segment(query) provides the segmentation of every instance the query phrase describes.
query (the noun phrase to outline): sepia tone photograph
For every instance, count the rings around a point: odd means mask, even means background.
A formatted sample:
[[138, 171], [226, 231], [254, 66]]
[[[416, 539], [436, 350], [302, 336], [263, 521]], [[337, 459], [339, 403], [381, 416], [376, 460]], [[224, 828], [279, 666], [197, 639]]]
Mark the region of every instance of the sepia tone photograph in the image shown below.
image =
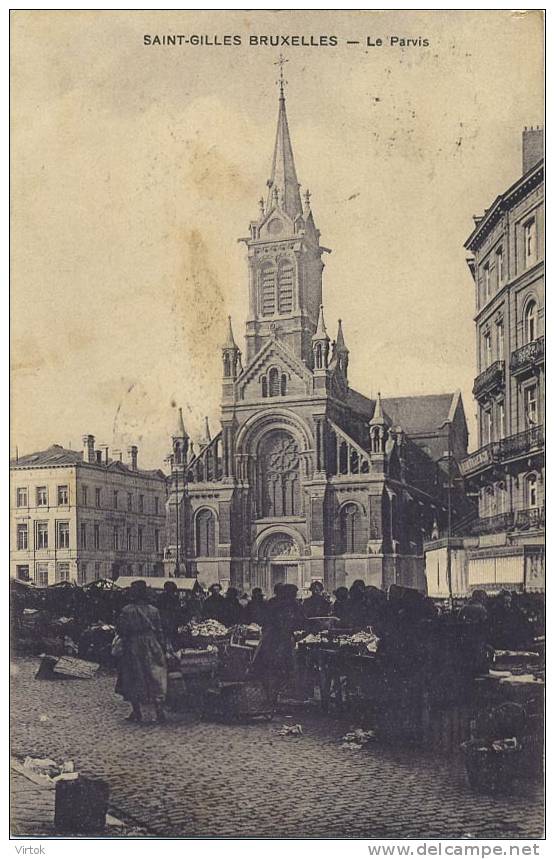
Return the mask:
[[500, 10], [36, 10], [10, 12], [11, 283], [10, 288], [10, 839], [179, 839], [540, 840], [544, 838], [545, 633], [544, 316], [544, 11]]

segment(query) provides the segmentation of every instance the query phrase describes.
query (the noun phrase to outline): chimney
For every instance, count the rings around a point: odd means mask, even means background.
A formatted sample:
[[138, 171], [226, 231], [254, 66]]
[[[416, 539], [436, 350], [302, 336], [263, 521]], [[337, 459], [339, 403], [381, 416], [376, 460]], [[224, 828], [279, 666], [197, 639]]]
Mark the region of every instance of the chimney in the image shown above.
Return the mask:
[[99, 449], [95, 451], [96, 461], [97, 464], [102, 464], [102, 451]]
[[128, 463], [133, 471], [137, 471], [138, 446], [132, 445], [127, 448], [128, 459]]
[[83, 462], [93, 463], [96, 462], [94, 445], [95, 439], [93, 435], [83, 435]]
[[113, 457], [114, 461], [118, 461], [122, 462], [123, 458], [121, 449], [113, 449]]
[[538, 126], [535, 128], [525, 128], [522, 134], [522, 171], [524, 175], [535, 166], [544, 156], [544, 130]]
[[107, 465], [108, 465], [109, 461], [109, 446], [106, 444], [101, 444], [100, 448], [102, 452], [102, 464]]

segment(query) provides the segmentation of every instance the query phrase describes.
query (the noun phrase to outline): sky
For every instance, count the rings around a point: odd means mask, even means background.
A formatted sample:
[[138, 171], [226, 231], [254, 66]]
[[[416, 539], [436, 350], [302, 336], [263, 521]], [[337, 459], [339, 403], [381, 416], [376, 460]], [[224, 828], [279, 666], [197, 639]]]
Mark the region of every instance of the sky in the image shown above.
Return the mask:
[[[84, 433], [115, 448], [138, 444], [140, 467], [162, 467], [180, 405], [189, 434], [195, 441], [202, 435], [204, 415], [217, 432], [221, 383], [221, 349], [229, 313], [241, 349], [247, 312], [247, 265], [240, 237], [247, 235], [270, 173], [278, 104], [278, 54], [285, 54], [287, 110], [299, 182], [311, 191], [312, 210], [325, 247], [324, 302], [326, 325], [333, 338], [341, 316], [350, 358], [350, 385], [370, 397], [462, 391], [473, 446], [476, 435], [472, 385], [475, 374], [474, 289], [463, 246], [479, 213], [520, 176], [522, 128], [543, 124], [543, 20], [540, 12], [481, 11], [377, 12], [16, 11], [11, 14], [11, 227], [11, 452], [27, 453], [57, 443], [79, 449]], [[239, 36], [241, 45], [144, 45], [146, 35]], [[250, 37], [272, 36], [337, 39], [337, 45], [251, 45]], [[429, 40], [429, 47], [390, 45], [390, 37]]]

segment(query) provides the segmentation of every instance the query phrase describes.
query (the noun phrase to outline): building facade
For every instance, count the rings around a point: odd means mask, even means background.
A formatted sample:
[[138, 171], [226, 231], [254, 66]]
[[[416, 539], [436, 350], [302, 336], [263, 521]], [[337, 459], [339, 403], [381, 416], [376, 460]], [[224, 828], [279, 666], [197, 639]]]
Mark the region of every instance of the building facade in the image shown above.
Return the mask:
[[474, 281], [476, 300], [476, 375], [473, 391], [477, 406], [479, 448], [460, 462], [468, 491], [478, 499], [479, 515], [469, 528], [460, 533], [456, 551], [466, 562], [467, 588], [507, 586], [540, 591], [544, 586], [544, 303], [544, 185], [543, 130], [526, 128], [523, 133], [523, 174], [509, 189], [495, 199], [482, 217], [475, 217], [475, 228], [464, 246], [472, 254], [468, 261]]
[[165, 540], [165, 513], [166, 491], [165, 477], [162, 472], [138, 469], [138, 450], [134, 445], [128, 448], [126, 462], [120, 451], [113, 451], [110, 457], [107, 445], [97, 451], [93, 435], [83, 437], [83, 451], [73, 451], [55, 444], [46, 450], [20, 457], [11, 462], [11, 543], [10, 576], [44, 586], [61, 581], [72, 581], [82, 584], [101, 578], [116, 578], [120, 575], [160, 575], [162, 571], [163, 548]]
[[166, 571], [198, 576], [206, 585], [215, 580], [245, 589], [260, 586], [269, 594], [277, 581], [291, 582], [302, 588], [319, 578], [329, 590], [359, 578], [380, 588], [394, 582], [424, 588], [423, 541], [450, 519], [468, 515], [469, 501], [457, 488], [457, 462], [467, 454], [467, 427], [460, 393], [391, 399], [369, 399], [349, 386], [349, 352], [340, 320], [332, 343], [325, 324], [322, 296], [323, 257], [330, 251], [321, 244], [308, 191], [301, 195], [294, 162], [284, 96], [281, 90], [270, 181], [244, 241], [248, 271], [249, 315], [246, 324], [244, 358], [235, 340], [230, 321], [222, 352], [221, 430], [212, 439], [207, 429], [199, 450], [194, 452], [180, 413], [172, 441], [172, 463], [167, 510]]

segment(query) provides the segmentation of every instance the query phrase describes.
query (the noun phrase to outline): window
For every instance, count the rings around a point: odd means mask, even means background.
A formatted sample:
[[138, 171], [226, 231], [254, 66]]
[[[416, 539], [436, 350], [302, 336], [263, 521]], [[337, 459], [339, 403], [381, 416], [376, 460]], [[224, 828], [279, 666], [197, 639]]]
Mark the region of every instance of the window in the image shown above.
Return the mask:
[[69, 503], [69, 490], [67, 485], [62, 485], [57, 487], [58, 506], [67, 506]]
[[525, 419], [527, 426], [535, 426], [538, 422], [538, 408], [537, 389], [536, 385], [531, 385], [524, 390], [524, 405]]
[[86, 522], [82, 522], [80, 526], [81, 544], [82, 549], [87, 547], [87, 524]]
[[48, 549], [48, 522], [36, 522], [36, 549]]
[[35, 577], [36, 583], [39, 587], [47, 587], [49, 583], [48, 563], [38, 563], [36, 567]]
[[157, 529], [155, 529], [154, 533], [155, 551], [158, 552], [160, 551], [160, 531]]
[[491, 365], [492, 361], [492, 352], [491, 335], [488, 330], [484, 335], [484, 344], [483, 365], [483, 369], [487, 369]]
[[266, 398], [268, 395], [267, 377], [263, 376], [261, 381], [262, 389], [262, 398]]
[[299, 477], [300, 461], [298, 445], [294, 438], [285, 431], [277, 430], [267, 434], [263, 439], [259, 448], [259, 459], [261, 470], [260, 490], [261, 494], [259, 506], [264, 517], [283, 516], [294, 516], [300, 513], [300, 481]]
[[18, 523], [16, 531], [17, 533], [17, 550], [28, 550], [28, 527], [27, 523]]
[[498, 405], [498, 428], [499, 438], [501, 439], [505, 437], [505, 406], [504, 401], [500, 401]]
[[131, 492], [127, 492], [127, 507], [128, 511], [132, 511], [132, 501], [133, 497]]
[[139, 513], [143, 513], [144, 511], [144, 495], [140, 494], [138, 500], [138, 507]]
[[93, 530], [94, 548], [99, 550], [100, 546], [100, 526], [97, 522], [96, 524], [95, 522]]
[[48, 494], [47, 487], [41, 486], [42, 487], [37, 487], [36, 492], [36, 506], [48, 506]]
[[504, 261], [503, 248], [499, 247], [496, 252], [497, 274], [497, 283], [498, 289], [502, 286], [504, 279]]
[[63, 549], [64, 548], [69, 548], [70, 542], [70, 523], [67, 521], [57, 521], [57, 548]]
[[286, 314], [291, 313], [293, 306], [293, 296], [294, 274], [293, 264], [290, 259], [280, 261], [278, 269], [278, 310], [279, 314]]
[[491, 294], [491, 289], [490, 268], [489, 263], [486, 263], [483, 268], [484, 280], [484, 288], [485, 302], [489, 301]]
[[159, 513], [159, 499], [156, 495], [154, 498], [154, 511], [157, 516]]
[[270, 369], [268, 376], [269, 382], [269, 396], [274, 397], [279, 396], [281, 392], [281, 388], [280, 375], [278, 369], [274, 367]]
[[198, 512], [196, 519], [196, 553], [197, 557], [207, 557], [215, 555], [215, 516], [212, 510], [207, 509], [203, 509]]
[[81, 487], [82, 501], [83, 506], [87, 506], [88, 504], [88, 487], [84, 485]]
[[28, 507], [28, 492], [27, 487], [18, 487], [16, 491], [16, 507]]
[[127, 549], [131, 551], [133, 547], [132, 542], [132, 530], [129, 526], [126, 531], [127, 541]]
[[79, 584], [85, 584], [87, 580], [87, 562], [79, 562], [78, 567], [78, 580]]
[[118, 492], [119, 491], [115, 490], [113, 492], [113, 505], [114, 509], [118, 509]]
[[70, 573], [70, 567], [69, 562], [59, 562], [56, 566], [56, 577], [57, 581], [69, 581]]
[[525, 342], [529, 343], [537, 339], [538, 333], [538, 307], [536, 302], [533, 300], [527, 304], [525, 312]]
[[341, 508], [340, 515], [340, 537], [339, 554], [346, 554], [361, 553], [366, 551], [366, 536], [363, 521], [362, 512], [358, 505], [353, 503], [348, 503]]
[[504, 360], [504, 323], [501, 319], [500, 321], [498, 321], [496, 326], [497, 332], [497, 354], [498, 360]]
[[101, 563], [99, 562], [95, 562], [94, 566], [95, 576], [95, 580], [97, 580], [101, 578]]
[[260, 294], [261, 312], [262, 316], [273, 316], [276, 311], [275, 280], [275, 267], [270, 263], [266, 263], [261, 267], [259, 280], [260, 284]]
[[524, 259], [526, 268], [532, 265], [536, 262], [537, 254], [537, 241], [536, 222], [534, 218], [532, 218], [524, 224], [523, 230], [524, 232]]
[[492, 440], [492, 416], [491, 409], [483, 410], [483, 435], [482, 444], [489, 444]]
[[117, 551], [118, 549], [119, 551], [119, 531], [117, 527], [113, 527], [113, 549]]
[[95, 504], [96, 508], [101, 508], [101, 489], [99, 488], [95, 488]]
[[30, 581], [29, 570], [29, 565], [16, 565], [16, 578], [20, 581]]
[[138, 576], [143, 576], [144, 565], [142, 564], [138, 564], [137, 567], [137, 572]]
[[139, 526], [137, 530], [137, 545], [138, 551], [142, 551], [143, 549], [143, 527]]
[[537, 478], [538, 477], [534, 474], [528, 476], [526, 483], [527, 497], [526, 502], [528, 508], [536, 508], [538, 505]]

